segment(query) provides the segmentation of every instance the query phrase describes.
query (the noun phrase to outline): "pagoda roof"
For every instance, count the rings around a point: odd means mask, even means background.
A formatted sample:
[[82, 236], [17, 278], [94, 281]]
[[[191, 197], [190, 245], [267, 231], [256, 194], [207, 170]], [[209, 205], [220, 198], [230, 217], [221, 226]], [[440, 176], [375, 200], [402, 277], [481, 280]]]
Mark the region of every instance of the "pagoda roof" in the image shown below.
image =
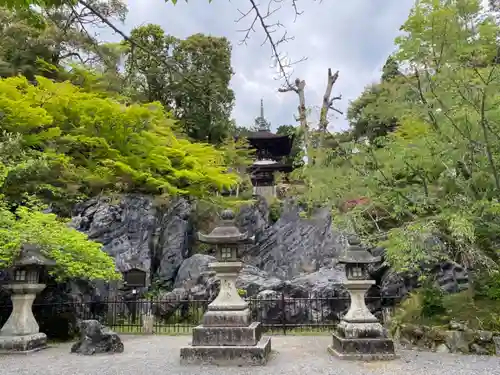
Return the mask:
[[259, 150], [266, 150], [275, 157], [280, 157], [289, 155], [291, 151], [293, 143], [294, 135], [280, 135], [276, 134], [266, 131], [258, 131], [256, 132], [252, 132], [246, 135], [246, 137], [252, 148]]
[[249, 132], [247, 136], [246, 136], [249, 140], [266, 139], [293, 139], [293, 136], [277, 134], [267, 131], [262, 131], [264, 130], [261, 131]]
[[252, 164], [252, 165], [248, 167], [248, 171], [251, 172], [256, 172], [263, 171], [261, 172], [271, 171], [290, 172], [293, 170], [293, 166], [289, 164], [279, 163], [274, 163], [272, 164]]

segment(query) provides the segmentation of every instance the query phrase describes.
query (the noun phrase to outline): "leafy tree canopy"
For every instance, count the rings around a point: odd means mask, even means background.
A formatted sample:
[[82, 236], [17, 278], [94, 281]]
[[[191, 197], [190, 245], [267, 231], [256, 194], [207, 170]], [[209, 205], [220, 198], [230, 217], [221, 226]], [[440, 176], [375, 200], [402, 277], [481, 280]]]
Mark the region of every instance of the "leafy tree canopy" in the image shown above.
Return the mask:
[[[231, 47], [226, 39], [198, 35], [182, 40], [166, 35], [155, 25], [134, 30], [134, 37], [146, 44], [147, 51], [135, 48], [133, 43], [109, 44], [101, 43], [87, 30], [103, 26], [100, 17], [86, 7], [75, 7], [77, 2], [41, 1], [8, 1], [0, 1], [0, 125], [4, 133], [0, 139], [0, 262], [7, 265], [26, 242], [39, 244], [45, 253], [57, 262], [55, 273], [59, 278], [76, 277], [95, 279], [112, 279], [117, 277], [112, 259], [101, 250], [101, 246], [69, 227], [67, 222], [47, 211], [45, 204], [59, 214], [67, 214], [75, 202], [103, 193], [142, 193], [165, 196], [181, 195], [213, 201], [213, 193], [233, 187], [242, 177], [229, 171], [248, 164], [248, 152], [243, 146], [243, 141], [235, 141], [227, 137], [235, 126], [230, 117], [234, 96], [228, 86], [232, 73], [230, 62]], [[123, 19], [127, 9], [121, 1], [89, 0], [90, 5], [105, 17]], [[152, 32], [161, 35], [161, 45], [148, 45]], [[126, 61], [126, 72], [121, 72], [121, 61]], [[164, 56], [166, 61], [157, 62], [158, 56]], [[216, 148], [206, 142], [217, 143]], [[155, 72], [154, 66], [163, 68]]]
[[46, 173], [35, 171], [33, 176], [8, 176], [4, 186], [5, 194], [12, 197], [19, 196], [21, 192], [29, 192], [51, 198], [61, 195], [85, 196], [94, 195], [104, 191], [131, 192], [140, 192], [156, 194], [183, 194], [202, 197], [216, 190], [233, 185], [237, 181], [234, 175], [225, 173], [224, 153], [205, 143], [193, 143], [173, 133], [174, 120], [165, 112], [159, 103], [125, 105], [117, 100], [105, 97], [99, 93], [87, 92], [69, 83], [57, 83], [42, 77], [37, 77], [37, 85], [31, 85], [25, 77], [0, 79], [0, 99], [1, 125], [3, 130], [21, 133], [23, 147], [43, 154], [50, 166]]
[[128, 42], [123, 42], [129, 49], [126, 55], [126, 65], [127, 75], [136, 91], [140, 100], [160, 102], [176, 116], [183, 131], [191, 138], [195, 140], [218, 144], [228, 137], [234, 127], [230, 117], [234, 102], [234, 93], [228, 86], [233, 73], [231, 66], [231, 46], [228, 40], [224, 38], [195, 34], [183, 40], [166, 34], [160, 26], [152, 24], [132, 29], [131, 37], [148, 51], [138, 49]]
[[[86, 30], [91, 27], [99, 28], [99, 20], [93, 13], [85, 9], [81, 9], [75, 14], [76, 10], [66, 5], [58, 8], [42, 8], [36, 11], [12, 10], [5, 8], [0, 8], [0, 32], [2, 36], [0, 40], [0, 77], [8, 77], [22, 74], [32, 81], [39, 75], [59, 81], [69, 80], [77, 85], [84, 86], [95, 91], [119, 92], [126, 93], [125, 80], [121, 75], [118, 68], [119, 61], [124, 52], [124, 47], [119, 45], [100, 42]], [[125, 5], [119, 1], [103, 1], [92, 1], [94, 7], [107, 16], [123, 19], [127, 11]]]
[[[56, 215], [39, 211], [43, 207], [36, 201], [24, 195], [26, 205], [15, 208], [6, 200], [4, 196], [0, 194], [0, 265], [9, 265], [19, 252], [22, 245], [26, 243], [37, 243], [46, 255], [57, 262], [53, 273], [59, 278], [65, 278], [70, 277], [107, 280], [120, 278], [115, 271], [113, 259], [101, 250], [101, 244], [88, 240], [87, 236], [69, 227], [64, 220], [59, 219]], [[21, 137], [4, 132], [0, 137], [0, 188], [3, 188], [10, 175], [32, 175], [34, 170], [46, 170], [49, 166], [43, 156], [23, 151], [23, 142]]]
[[[498, 106], [500, 87], [500, 70], [494, 62], [497, 55], [499, 27], [495, 18], [489, 15], [477, 0], [419, 0], [402, 28], [405, 34], [396, 40], [398, 50], [392, 59], [407, 69], [363, 93], [351, 108], [351, 125], [362, 127], [365, 135], [377, 134], [370, 143], [352, 141], [342, 144], [342, 152], [328, 160], [329, 166], [313, 166], [307, 170], [312, 181], [308, 197], [315, 202], [329, 201], [339, 209], [336, 218], [338, 225], [361, 234], [368, 242], [385, 246], [388, 261], [400, 270], [411, 270], [446, 259], [459, 261], [468, 267], [490, 271], [498, 268], [498, 252], [500, 248], [499, 194], [500, 190], [499, 166], [500, 154], [500, 114]], [[397, 126], [387, 131], [391, 119], [397, 119]], [[358, 201], [355, 207], [346, 205], [346, 201]], [[386, 128], [380, 133], [375, 129]]]
[[293, 136], [294, 138], [290, 155], [286, 158], [285, 162], [293, 165], [298, 168], [304, 165], [303, 156], [304, 158], [303, 145], [303, 138], [300, 132], [299, 128], [295, 127], [292, 125], [280, 125], [277, 130], [277, 134]]
[[380, 82], [366, 87], [363, 93], [357, 99], [350, 103], [347, 114], [347, 118], [352, 128], [353, 134], [358, 139], [364, 137], [372, 140], [378, 137], [383, 136], [392, 131], [397, 127], [399, 119], [394, 116], [394, 113], [404, 97], [406, 101], [415, 101], [414, 93], [411, 89], [411, 83], [408, 78], [400, 72], [398, 64], [394, 57], [390, 56], [387, 60], [382, 70], [382, 77]]

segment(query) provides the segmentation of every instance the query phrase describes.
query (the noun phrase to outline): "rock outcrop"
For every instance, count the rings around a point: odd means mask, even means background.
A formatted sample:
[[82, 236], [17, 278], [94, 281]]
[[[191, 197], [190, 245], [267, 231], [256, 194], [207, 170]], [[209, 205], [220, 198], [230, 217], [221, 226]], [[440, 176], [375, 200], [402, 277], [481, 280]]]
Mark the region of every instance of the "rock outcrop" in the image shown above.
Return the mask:
[[257, 233], [255, 245], [248, 248], [244, 255], [245, 262], [265, 271], [271, 275], [285, 280], [289, 280], [302, 274], [314, 272], [323, 267], [334, 267], [338, 255], [345, 249], [346, 241], [343, 235], [339, 232], [331, 231], [332, 219], [330, 210], [325, 208], [317, 210], [309, 219], [301, 218], [299, 206], [290, 201], [285, 203], [281, 217], [274, 224], [260, 229], [260, 233]]
[[[207, 274], [208, 263], [214, 260], [210, 255], [190, 253], [196, 229], [192, 224], [193, 206], [183, 199], [174, 199], [165, 207], [156, 206], [152, 197], [132, 195], [114, 200], [108, 197], [95, 198], [76, 207], [72, 225], [79, 230], [88, 234], [90, 238], [103, 243], [103, 250], [115, 258], [118, 269], [122, 272], [134, 267], [145, 270], [148, 274], [148, 280], [160, 280], [162, 285], [190, 290], [200, 298], [211, 295], [217, 283], [213, 275]], [[264, 290], [286, 291], [293, 295], [303, 295], [307, 292], [318, 293], [330, 293], [343, 278], [343, 271], [337, 268], [335, 259], [346, 245], [342, 234], [331, 231], [331, 215], [328, 209], [320, 209], [308, 219], [301, 218], [299, 207], [292, 202], [286, 202], [281, 216], [277, 222], [270, 224], [268, 219], [269, 209], [264, 199], [257, 199], [256, 203], [241, 209], [236, 219], [238, 225], [244, 230], [248, 230], [256, 239], [255, 244], [246, 248], [242, 255], [247, 266], [242, 270], [238, 285], [250, 295], [255, 295]]]
[[155, 205], [155, 198], [139, 195], [128, 195], [115, 200], [109, 197], [103, 197], [90, 200], [76, 207], [72, 222], [73, 227], [87, 234], [90, 238], [103, 244], [103, 250], [115, 258], [117, 268], [121, 273], [131, 268], [143, 269], [148, 275], [147, 279], [158, 278], [167, 285], [174, 282], [178, 269], [183, 261], [191, 255], [189, 251], [193, 236], [193, 230], [190, 218], [193, 210], [192, 205], [183, 198], [173, 199], [165, 206]]
[[[399, 300], [413, 290], [420, 286], [419, 274], [401, 274], [391, 269], [387, 263], [381, 262], [370, 267], [370, 274], [380, 288], [382, 295]], [[456, 293], [465, 290], [469, 287], [467, 270], [459, 264], [454, 262], [447, 261], [428, 267], [427, 271], [435, 275], [436, 282], [441, 289], [447, 293]], [[378, 247], [371, 250], [373, 256], [379, 256], [384, 260], [385, 249]]]

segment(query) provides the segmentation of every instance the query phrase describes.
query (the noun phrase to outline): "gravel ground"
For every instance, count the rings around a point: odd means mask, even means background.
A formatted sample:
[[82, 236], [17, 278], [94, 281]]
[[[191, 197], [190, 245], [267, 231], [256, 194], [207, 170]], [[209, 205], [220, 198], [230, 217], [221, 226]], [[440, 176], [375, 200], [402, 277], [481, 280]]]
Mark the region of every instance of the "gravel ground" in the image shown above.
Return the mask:
[[278, 336], [272, 338], [273, 355], [267, 366], [247, 368], [179, 366], [179, 348], [189, 342], [189, 336], [122, 336], [126, 352], [116, 355], [101, 355], [89, 357], [69, 354], [70, 344], [63, 344], [29, 355], [0, 356], [0, 375], [163, 375], [167, 374], [178, 375], [301, 375], [426, 375], [500, 375], [500, 357], [483, 357], [408, 351], [399, 351], [400, 358], [390, 362], [372, 362], [365, 363], [341, 361], [330, 356], [325, 350], [330, 342], [329, 337], [295, 336]]

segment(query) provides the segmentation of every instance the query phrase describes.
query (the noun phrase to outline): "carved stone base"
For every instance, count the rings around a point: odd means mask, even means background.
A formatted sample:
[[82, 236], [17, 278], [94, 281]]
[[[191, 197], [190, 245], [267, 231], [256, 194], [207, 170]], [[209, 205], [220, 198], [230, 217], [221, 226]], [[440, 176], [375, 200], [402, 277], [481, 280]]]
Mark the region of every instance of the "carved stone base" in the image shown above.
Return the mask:
[[202, 320], [202, 325], [207, 327], [210, 326], [221, 327], [221, 326], [225, 327], [229, 326], [234, 327], [246, 327], [250, 325], [250, 313], [249, 309], [245, 309], [238, 311], [224, 311], [210, 310], [205, 313]]
[[338, 325], [335, 331], [338, 336], [344, 338], [386, 338], [387, 336], [386, 330], [384, 328], [380, 323], [376, 322], [350, 322], [343, 320]]
[[334, 333], [332, 345], [328, 347], [328, 351], [340, 359], [369, 361], [380, 360], [392, 360], [397, 358], [397, 357], [394, 351], [394, 344], [391, 339], [382, 337], [376, 338], [344, 338]]
[[36, 333], [34, 334], [18, 336], [8, 336], [0, 335], [0, 354], [28, 354], [32, 352], [47, 348], [47, 336], [43, 333]]
[[266, 365], [271, 349], [271, 339], [268, 337], [262, 337], [262, 330], [261, 323], [255, 322], [247, 326], [205, 326], [201, 325], [193, 329], [193, 339], [191, 345], [180, 349], [181, 363], [186, 364], [206, 364], [229, 365]]
[[181, 364], [187, 365], [189, 364], [202, 365], [207, 364], [223, 366], [223, 365], [236, 366], [254, 366], [265, 365], [268, 361], [271, 351], [271, 337], [262, 337], [256, 345], [252, 346], [189, 346], [180, 349]]
[[198, 326], [193, 329], [193, 335], [192, 346], [202, 346], [206, 345], [211, 346], [255, 346], [260, 340], [262, 336], [261, 324], [256, 322], [247, 327], [210, 327]]

